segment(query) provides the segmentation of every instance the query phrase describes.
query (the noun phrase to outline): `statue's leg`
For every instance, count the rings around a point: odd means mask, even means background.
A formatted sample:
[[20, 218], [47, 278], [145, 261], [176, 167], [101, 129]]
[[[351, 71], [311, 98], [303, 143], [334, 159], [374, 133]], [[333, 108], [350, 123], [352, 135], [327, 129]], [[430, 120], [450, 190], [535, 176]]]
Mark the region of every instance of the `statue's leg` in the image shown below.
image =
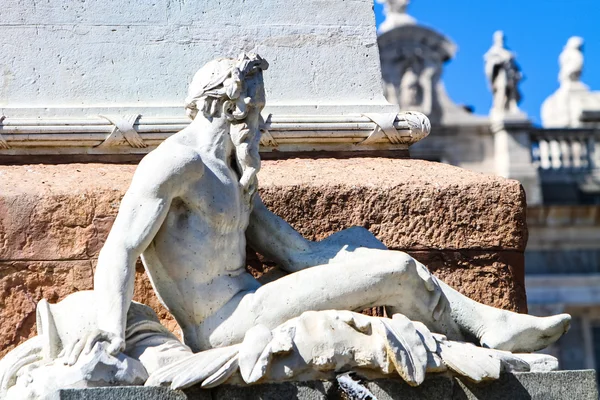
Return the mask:
[[437, 281], [450, 305], [450, 312], [454, 321], [460, 326], [462, 331], [484, 347], [515, 352], [530, 352], [542, 349], [553, 343], [569, 329], [571, 317], [567, 314], [562, 314], [549, 317], [537, 317], [525, 314], [521, 314], [488, 306], [477, 302], [461, 294], [440, 280]]
[[[253, 292], [239, 294], [220, 310], [205, 320], [198, 331], [203, 348], [222, 346], [240, 342], [248, 329], [255, 325], [260, 324], [273, 328], [290, 319], [298, 316], [306, 311], [316, 311], [333, 309], [358, 311], [367, 308], [382, 305], [389, 306], [394, 313], [401, 313], [414, 320], [419, 320], [435, 331], [454, 339], [462, 339], [461, 331], [448, 312], [441, 312], [437, 320], [433, 318], [435, 307], [442, 310], [448, 307], [448, 303], [438, 286], [431, 280], [430, 285], [433, 290], [429, 290], [423, 277], [419, 274], [417, 261], [405, 253], [383, 250], [355, 249], [356, 257], [346, 257], [336, 263], [309, 268], [289, 275], [262, 286]], [[421, 272], [429, 274], [425, 269]]]
[[204, 321], [198, 330], [203, 348], [218, 347], [240, 342], [248, 329], [258, 324], [272, 328], [307, 311], [316, 311], [332, 309], [356, 311], [375, 306], [388, 306], [393, 313], [401, 313], [411, 319], [422, 322], [435, 332], [444, 334], [451, 339], [460, 340], [466, 336], [486, 346], [504, 350], [528, 352], [543, 348], [555, 341], [568, 329], [570, 317], [566, 315], [542, 318], [501, 310], [481, 304], [469, 299], [435, 278], [427, 281], [428, 270], [406, 253], [386, 250], [359, 248], [338, 259], [336, 263], [314, 267], [294, 273], [263, 286], [253, 292], [239, 294], [223, 308]]

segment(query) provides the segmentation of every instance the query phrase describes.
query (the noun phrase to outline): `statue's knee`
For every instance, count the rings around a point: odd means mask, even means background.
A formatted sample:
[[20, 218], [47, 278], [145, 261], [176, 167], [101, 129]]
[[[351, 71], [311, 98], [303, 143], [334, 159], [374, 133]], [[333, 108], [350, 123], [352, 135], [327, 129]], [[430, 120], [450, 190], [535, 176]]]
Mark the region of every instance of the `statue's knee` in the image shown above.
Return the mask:
[[410, 256], [408, 254], [400, 252], [390, 251], [382, 268], [382, 272], [386, 274], [392, 276], [403, 276], [415, 274], [417, 273], [417, 268], [415, 260]]

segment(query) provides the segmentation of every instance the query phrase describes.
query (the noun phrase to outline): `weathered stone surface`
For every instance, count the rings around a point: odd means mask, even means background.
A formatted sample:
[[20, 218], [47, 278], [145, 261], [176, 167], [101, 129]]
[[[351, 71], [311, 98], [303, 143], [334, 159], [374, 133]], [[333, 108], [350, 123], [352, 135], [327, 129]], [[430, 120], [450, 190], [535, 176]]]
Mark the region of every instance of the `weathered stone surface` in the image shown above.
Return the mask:
[[0, 260], [46, 260], [87, 259], [96, 257], [106, 237], [118, 208], [120, 201], [130, 182], [135, 169], [133, 165], [72, 164], [68, 165], [44, 165], [0, 166]]
[[[109, 0], [101, 2], [38, 4], [23, 2], [3, 2], [2, 15], [3, 27], [2, 46], [8, 78], [2, 81], [2, 115], [37, 117], [42, 113], [60, 118], [67, 113], [82, 117], [95, 114], [89, 107], [102, 107], [111, 114], [133, 110], [156, 116], [158, 109], [169, 115], [182, 115], [181, 104], [186, 95], [186, 85], [195, 69], [215, 57], [234, 56], [253, 48], [273, 64], [269, 70], [267, 89], [270, 106], [287, 105], [293, 110], [304, 106], [313, 113], [332, 113], [385, 112], [386, 106], [381, 90], [380, 72], [371, 0], [324, 2], [320, 0], [264, 0], [249, 7], [245, 2], [204, 0], [189, 2], [156, 1], [146, 2]], [[36, 79], [32, 80], [33, 67]]]
[[[290, 399], [322, 400], [337, 399], [349, 399], [343, 393], [336, 382], [307, 381], [309, 382], [295, 382], [275, 384], [263, 384], [250, 387], [229, 386], [229, 385], [218, 387], [212, 390], [213, 398], [218, 399], [241, 400], [260, 399], [267, 400]], [[395, 399], [412, 400], [426, 399], [447, 400], [452, 400], [453, 382], [448, 377], [438, 376], [432, 376], [427, 379], [425, 383], [417, 387], [412, 387], [399, 379], [381, 379], [368, 382], [364, 382], [366, 386], [378, 400], [391, 400]], [[194, 387], [185, 391], [186, 400], [201, 400], [202, 390]]]
[[155, 294], [151, 284], [145, 272], [140, 260], [139, 259], [136, 268], [136, 276], [134, 292], [134, 300], [147, 305], [153, 308], [157, 314], [161, 323], [174, 333], [181, 339], [179, 327], [173, 316], [170, 314], [160, 302]]
[[[260, 176], [263, 199], [268, 206], [311, 239], [324, 237], [343, 228], [355, 225], [365, 226], [391, 248], [406, 251], [430, 267], [440, 277], [463, 293], [486, 304], [522, 312], [526, 310], [523, 282], [523, 252], [527, 238], [523, 192], [517, 182], [479, 174], [441, 164], [415, 160], [358, 158], [342, 160], [322, 159], [300, 159], [264, 161]], [[0, 327], [0, 357], [21, 342], [35, 334], [35, 306], [42, 297], [54, 302], [75, 291], [92, 288], [96, 259], [117, 213], [121, 197], [125, 193], [135, 169], [134, 165], [88, 164], [0, 166]], [[159, 303], [142, 267], [138, 264], [134, 299], [154, 307], [163, 323], [177, 334], [177, 326], [172, 317]], [[268, 260], [249, 259], [256, 275], [260, 275]]]
[[[116, 387], [114, 388], [74, 389], [66, 390], [62, 390], [59, 395], [59, 400], [152, 400], [188, 400], [188, 398], [182, 391], [172, 391], [167, 388], [157, 387], [148, 388], [144, 387]], [[212, 398], [208, 390], [194, 398], [194, 400], [211, 400]]]
[[525, 196], [518, 181], [473, 172], [443, 164], [417, 160], [373, 158], [355, 158], [351, 159], [319, 159], [315, 160], [295, 159], [265, 162], [259, 176], [262, 198], [272, 211], [282, 216], [308, 238], [322, 238], [341, 229], [352, 226], [365, 226], [389, 247], [395, 249], [491, 249], [524, 251], [527, 239], [525, 216]]
[[[592, 369], [581, 371], [561, 371], [545, 373], [519, 373], [503, 375], [499, 381], [476, 384], [442, 375], [429, 377], [420, 387], [411, 387], [399, 379], [384, 379], [365, 382], [365, 386], [380, 400], [412, 399], [435, 400], [493, 400], [497, 399], [530, 400], [596, 400], [598, 396], [595, 380], [595, 373]], [[340, 399], [344, 398], [336, 382], [327, 382], [312, 381], [275, 384], [263, 384], [246, 387], [224, 386], [209, 390], [205, 390], [195, 387], [182, 391], [172, 391], [166, 388], [144, 387], [104, 388], [72, 390], [63, 390], [60, 394], [60, 400], [139, 400], [196, 400], [219, 399], [239, 400], [254, 399], [272, 400], [287, 399], [312, 400]]]
[[[460, 251], [442, 250], [407, 250], [409, 254], [427, 266], [435, 275], [467, 296], [492, 306], [518, 312], [527, 312], [527, 303], [525, 295], [523, 253], [515, 251], [507, 251], [493, 252], [478, 250], [464, 250]], [[271, 276], [263, 276], [267, 274], [276, 277], [286, 274], [278, 269], [274, 263], [249, 250], [247, 254], [248, 270], [257, 278], [262, 277], [262, 283], [273, 280]]]
[[434, 274], [445, 282], [458, 290], [463, 294], [480, 302], [496, 307], [519, 312], [527, 312], [527, 303], [525, 295], [523, 254], [515, 251], [490, 252], [475, 250], [449, 251], [432, 251], [408, 251], [408, 253], [427, 266]]
[[[321, 238], [346, 227], [357, 225], [367, 227], [391, 249], [490, 249], [523, 251], [527, 240], [525, 217], [525, 198], [518, 182], [488, 175], [484, 175], [441, 164], [417, 160], [356, 158], [341, 160], [326, 159], [308, 160], [301, 159], [264, 161], [260, 176], [262, 198], [266, 204], [309, 238]], [[99, 164], [0, 166], [0, 260], [31, 259], [43, 260], [62, 259], [86, 259], [96, 256], [117, 212], [120, 199], [129, 185], [135, 166]]]
[[92, 267], [90, 261], [22, 261], [0, 262], [0, 327], [0, 358], [17, 345], [27, 339], [35, 335], [35, 312], [38, 300], [44, 298], [53, 303], [78, 290], [90, 289], [92, 281]]

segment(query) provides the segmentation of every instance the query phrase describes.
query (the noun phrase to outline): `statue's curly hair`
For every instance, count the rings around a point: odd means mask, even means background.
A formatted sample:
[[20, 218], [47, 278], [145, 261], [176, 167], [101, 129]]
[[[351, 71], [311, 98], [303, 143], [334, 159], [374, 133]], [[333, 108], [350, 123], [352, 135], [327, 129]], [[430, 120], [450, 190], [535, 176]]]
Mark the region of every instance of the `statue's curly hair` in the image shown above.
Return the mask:
[[250, 100], [244, 96], [245, 89], [244, 84], [247, 75], [251, 75], [257, 72], [266, 70], [270, 64], [257, 54], [249, 53], [243, 53], [236, 59], [222, 58], [211, 61], [204, 65], [195, 75], [188, 90], [188, 95], [185, 101], [185, 106], [187, 114], [190, 118], [194, 119], [200, 110], [206, 118], [215, 117], [220, 113], [231, 121], [244, 119], [247, 114], [247, 105]]

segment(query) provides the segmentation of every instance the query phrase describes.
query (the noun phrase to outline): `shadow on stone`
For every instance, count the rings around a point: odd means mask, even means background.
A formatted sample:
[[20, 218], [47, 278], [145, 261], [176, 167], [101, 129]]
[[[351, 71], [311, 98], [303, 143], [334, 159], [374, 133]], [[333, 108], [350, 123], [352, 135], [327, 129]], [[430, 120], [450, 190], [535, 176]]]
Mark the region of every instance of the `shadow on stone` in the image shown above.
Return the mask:
[[211, 394], [208, 390], [198, 394], [198, 396], [190, 398], [180, 391], [173, 391], [167, 388], [157, 387], [113, 387], [61, 390], [59, 393], [59, 400], [153, 400], [187, 400], [191, 399], [198, 400], [211, 400]]
[[383, 379], [374, 381], [367, 384], [370, 391], [376, 396], [377, 400], [394, 400], [398, 399], [407, 400], [433, 399], [440, 400], [452, 400], [452, 389], [453, 383], [451, 379], [445, 376], [428, 377], [422, 386], [412, 387], [400, 379]]
[[[330, 382], [313, 381], [307, 382], [273, 384], [264, 384], [247, 387], [231, 386], [227, 385], [213, 389], [213, 399], [244, 400], [258, 399], [265, 400], [293, 399], [322, 400], [342, 400], [336, 384]], [[189, 400], [196, 400], [195, 391], [186, 391]], [[202, 397], [197, 397], [198, 400], [202, 399]]]
[[543, 373], [525, 373], [503, 374], [498, 381], [476, 384], [465, 379], [455, 378], [453, 399], [462, 400], [498, 400], [502, 399], [521, 400], [565, 400], [569, 399], [586, 400], [598, 400], [598, 392], [595, 377], [595, 372], [591, 370], [581, 370], [577, 371], [558, 371]]
[[533, 397], [517, 378], [515, 375], [503, 374], [499, 380], [495, 381], [480, 383], [475, 383], [466, 379], [455, 378], [456, 385], [454, 387], [453, 399], [458, 400], [502, 400], [510, 398], [512, 400], [531, 400]]

